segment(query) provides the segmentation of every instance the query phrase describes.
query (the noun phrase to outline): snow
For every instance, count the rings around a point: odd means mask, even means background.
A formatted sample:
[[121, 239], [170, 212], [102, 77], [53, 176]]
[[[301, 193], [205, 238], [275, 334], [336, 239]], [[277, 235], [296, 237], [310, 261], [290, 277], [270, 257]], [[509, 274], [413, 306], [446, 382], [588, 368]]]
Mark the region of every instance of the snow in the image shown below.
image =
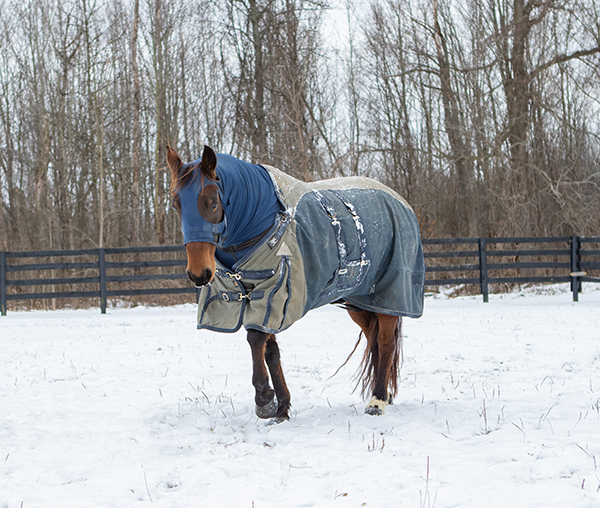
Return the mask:
[[250, 353], [243, 332], [230, 335], [195, 330], [195, 306], [114, 308], [102, 316], [98, 310], [10, 312], [0, 322], [0, 508], [59, 507], [312, 507], [596, 507], [600, 504], [600, 290], [588, 286], [576, 304], [567, 291], [492, 295], [486, 305], [477, 297], [427, 297], [424, 316], [418, 320], [404, 319], [404, 362], [399, 396], [383, 417], [363, 416], [364, 403], [352, 389], [359, 353], [335, 376], [331, 377], [351, 351], [359, 332], [343, 310], [331, 306], [314, 311], [279, 337], [284, 368], [292, 396], [292, 420], [272, 427], [254, 416]]

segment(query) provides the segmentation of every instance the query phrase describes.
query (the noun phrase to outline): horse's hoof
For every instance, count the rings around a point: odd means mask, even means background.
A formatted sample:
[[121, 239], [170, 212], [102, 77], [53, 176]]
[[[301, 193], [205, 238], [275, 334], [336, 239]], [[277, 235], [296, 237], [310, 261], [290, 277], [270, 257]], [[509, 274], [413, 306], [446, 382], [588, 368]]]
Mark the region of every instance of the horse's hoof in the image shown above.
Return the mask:
[[264, 419], [268, 419], [273, 417], [277, 414], [278, 404], [274, 397], [269, 403], [263, 406], [255, 405], [255, 412], [258, 418]]
[[389, 403], [389, 398], [387, 402], [379, 399], [373, 396], [367, 405], [365, 409], [365, 414], [376, 416], [380, 416], [385, 413], [385, 409]]
[[378, 406], [367, 406], [365, 409], [364, 413], [367, 415], [378, 416], [380, 416], [384, 414], [384, 410], [379, 408]]

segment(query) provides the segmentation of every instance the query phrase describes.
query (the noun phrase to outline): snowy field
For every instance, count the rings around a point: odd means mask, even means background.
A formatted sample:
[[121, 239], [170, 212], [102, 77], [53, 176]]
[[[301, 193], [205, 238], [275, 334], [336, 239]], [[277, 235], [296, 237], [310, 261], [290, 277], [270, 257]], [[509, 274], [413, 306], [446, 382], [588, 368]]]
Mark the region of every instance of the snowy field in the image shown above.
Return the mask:
[[424, 318], [404, 321], [404, 362], [399, 396], [383, 417], [363, 416], [364, 403], [352, 389], [359, 353], [334, 377], [330, 378], [352, 350], [358, 331], [344, 311], [331, 306], [312, 312], [280, 337], [284, 369], [292, 395], [292, 421], [270, 427], [254, 416], [250, 355], [244, 332], [228, 335], [195, 330], [195, 307], [110, 309], [104, 317], [98, 310], [11, 312], [0, 320], [0, 508], [160, 507], [254, 508], [283, 507], [600, 507], [600, 291], [587, 286], [578, 303], [572, 303], [570, 293], [490, 295], [490, 303], [483, 304], [480, 297], [427, 297]]

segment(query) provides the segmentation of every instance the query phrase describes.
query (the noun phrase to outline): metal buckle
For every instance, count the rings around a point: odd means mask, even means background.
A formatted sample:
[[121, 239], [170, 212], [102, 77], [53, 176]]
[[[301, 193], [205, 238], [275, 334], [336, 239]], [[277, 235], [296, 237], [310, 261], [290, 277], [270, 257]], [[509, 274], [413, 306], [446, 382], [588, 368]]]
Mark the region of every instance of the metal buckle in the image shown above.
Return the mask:
[[227, 274], [229, 277], [238, 281], [242, 279], [242, 275], [238, 273], [233, 273], [227, 272]]

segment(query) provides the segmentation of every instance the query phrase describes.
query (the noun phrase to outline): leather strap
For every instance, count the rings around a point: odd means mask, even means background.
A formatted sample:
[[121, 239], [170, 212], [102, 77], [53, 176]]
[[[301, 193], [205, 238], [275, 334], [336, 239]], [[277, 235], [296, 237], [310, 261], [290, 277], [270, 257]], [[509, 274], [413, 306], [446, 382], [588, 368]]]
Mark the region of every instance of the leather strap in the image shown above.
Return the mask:
[[260, 240], [269, 232], [271, 228], [269, 228], [264, 231], [251, 239], [236, 245], [225, 247], [219, 247], [219, 249], [223, 251], [233, 255], [236, 253], [254, 246], [259, 243]]

